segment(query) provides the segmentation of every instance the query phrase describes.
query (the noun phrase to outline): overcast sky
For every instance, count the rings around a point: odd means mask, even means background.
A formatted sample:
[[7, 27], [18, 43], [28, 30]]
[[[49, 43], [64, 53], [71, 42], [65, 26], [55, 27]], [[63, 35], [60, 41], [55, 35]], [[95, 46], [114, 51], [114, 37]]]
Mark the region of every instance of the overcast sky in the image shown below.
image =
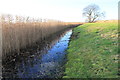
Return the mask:
[[102, 11], [105, 11], [106, 15], [105, 19], [117, 19], [118, 17], [118, 1], [120, 1], [120, 0], [0, 0], [0, 14], [8, 14], [24, 16], [36, 17], [43, 18], [59, 20], [69, 22], [79, 22], [84, 21], [84, 18], [82, 17], [82, 13], [83, 7], [84, 9], [87, 5], [92, 4], [98, 4]]

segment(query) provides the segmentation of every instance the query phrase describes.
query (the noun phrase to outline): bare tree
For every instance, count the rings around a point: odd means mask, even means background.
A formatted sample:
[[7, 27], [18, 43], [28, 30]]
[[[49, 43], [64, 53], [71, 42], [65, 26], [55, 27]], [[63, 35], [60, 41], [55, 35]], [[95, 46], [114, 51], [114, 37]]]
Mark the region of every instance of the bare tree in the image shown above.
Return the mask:
[[90, 4], [92, 5], [89, 5], [83, 9], [83, 17], [84, 15], [86, 17], [86, 21], [89, 22], [94, 22], [99, 19], [103, 17], [104, 17], [104, 12], [101, 12], [99, 6], [94, 4]]

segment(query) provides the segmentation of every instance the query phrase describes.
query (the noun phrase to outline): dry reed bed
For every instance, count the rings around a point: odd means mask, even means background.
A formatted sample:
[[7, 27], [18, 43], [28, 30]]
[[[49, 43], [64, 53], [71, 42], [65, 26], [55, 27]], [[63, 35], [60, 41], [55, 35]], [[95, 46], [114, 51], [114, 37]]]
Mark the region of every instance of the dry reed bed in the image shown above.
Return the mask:
[[46, 21], [42, 21], [41, 19], [33, 19], [32, 17], [32, 19], [28, 17], [24, 18], [26, 17], [16, 16], [6, 15], [2, 15], [0, 18], [1, 18], [0, 21], [2, 25], [2, 51], [3, 59], [5, 55], [9, 56], [12, 54], [9, 54], [15, 52], [19, 53], [21, 51], [19, 50], [28, 47], [26, 46], [31, 46], [38, 41], [43, 40], [44, 40], [45, 37], [49, 36], [49, 35], [59, 31], [68, 27], [69, 24], [67, 24], [63, 22], [50, 20]]

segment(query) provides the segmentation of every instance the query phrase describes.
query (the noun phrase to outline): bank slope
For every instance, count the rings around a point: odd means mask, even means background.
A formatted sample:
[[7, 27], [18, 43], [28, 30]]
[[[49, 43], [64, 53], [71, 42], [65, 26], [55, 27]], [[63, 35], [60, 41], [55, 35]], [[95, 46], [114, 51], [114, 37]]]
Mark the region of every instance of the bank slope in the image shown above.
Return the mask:
[[106, 22], [92, 23], [88, 23], [78, 27], [74, 28], [70, 43], [67, 52], [68, 52], [67, 57], [68, 61], [65, 66], [66, 67], [65, 72], [66, 76], [62, 77], [65, 78], [116, 78], [118, 74], [118, 25], [117, 21], [112, 21], [114, 22], [108, 21]]

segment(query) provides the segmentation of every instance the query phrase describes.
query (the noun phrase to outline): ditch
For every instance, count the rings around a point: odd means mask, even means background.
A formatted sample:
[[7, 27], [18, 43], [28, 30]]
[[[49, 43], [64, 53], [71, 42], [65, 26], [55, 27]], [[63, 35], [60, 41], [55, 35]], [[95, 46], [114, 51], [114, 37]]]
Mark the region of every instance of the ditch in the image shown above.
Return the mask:
[[66, 50], [68, 46], [68, 42], [69, 43], [72, 32], [72, 29], [67, 29], [69, 30], [66, 30], [58, 34], [51, 35], [51, 36], [42, 42], [42, 46], [41, 44], [36, 44], [40, 46], [37, 46], [37, 48], [32, 48], [31, 51], [26, 51], [20, 52], [22, 53], [18, 56], [17, 56], [7, 63], [4, 62], [3, 65], [2, 74], [3, 78], [61, 78], [63, 77], [65, 68], [64, 65], [66, 62]]

